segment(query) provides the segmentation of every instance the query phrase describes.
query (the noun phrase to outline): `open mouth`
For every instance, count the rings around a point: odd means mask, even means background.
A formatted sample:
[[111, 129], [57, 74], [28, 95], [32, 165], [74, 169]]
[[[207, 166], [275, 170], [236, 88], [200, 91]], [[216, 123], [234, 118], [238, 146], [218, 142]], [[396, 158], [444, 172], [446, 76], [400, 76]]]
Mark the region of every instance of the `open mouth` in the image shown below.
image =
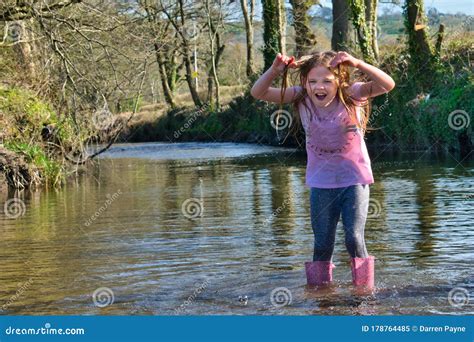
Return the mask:
[[325, 99], [327, 95], [328, 94], [320, 93], [316, 93], [315, 95], [317, 99], [321, 101]]

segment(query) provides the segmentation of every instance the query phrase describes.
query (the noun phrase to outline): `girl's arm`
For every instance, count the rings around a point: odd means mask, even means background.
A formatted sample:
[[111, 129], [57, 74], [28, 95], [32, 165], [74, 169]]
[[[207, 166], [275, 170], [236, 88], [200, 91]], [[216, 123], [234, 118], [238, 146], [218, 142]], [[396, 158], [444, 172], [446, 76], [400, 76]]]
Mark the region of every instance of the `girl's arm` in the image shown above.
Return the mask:
[[383, 71], [374, 66], [367, 63], [359, 59], [359, 63], [355, 66], [370, 77], [371, 81], [365, 83], [361, 85], [359, 92], [361, 98], [375, 97], [382, 94], [390, 92], [395, 86], [394, 80], [387, 74]]
[[[250, 92], [253, 97], [265, 101], [277, 103], [280, 103], [281, 99], [281, 88], [274, 88], [270, 86], [275, 78], [281, 74], [286, 66], [290, 67], [294, 67], [294, 57], [290, 58], [279, 53], [276, 57], [272, 65], [254, 84]], [[285, 92], [283, 99], [283, 103], [287, 103], [292, 102], [296, 95], [302, 89], [299, 87], [288, 87]]]
[[340, 63], [343, 63], [357, 68], [366, 74], [371, 78], [371, 81], [363, 83], [360, 87], [358, 97], [362, 98], [375, 97], [382, 94], [387, 93], [395, 87], [395, 82], [388, 74], [374, 66], [356, 58], [345, 52], [339, 52], [331, 63], [333, 67]]

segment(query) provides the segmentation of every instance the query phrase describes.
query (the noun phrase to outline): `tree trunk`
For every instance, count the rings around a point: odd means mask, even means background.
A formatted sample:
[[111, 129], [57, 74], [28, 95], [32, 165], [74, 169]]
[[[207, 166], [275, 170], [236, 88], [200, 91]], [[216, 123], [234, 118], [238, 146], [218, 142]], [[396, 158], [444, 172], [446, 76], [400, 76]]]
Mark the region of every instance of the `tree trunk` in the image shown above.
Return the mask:
[[[224, 51], [225, 45], [221, 45], [217, 51], [215, 55], [215, 76], [213, 69], [212, 64], [209, 71], [208, 72], [208, 95], [207, 102], [211, 104], [214, 100], [214, 94], [216, 99], [215, 103], [216, 105], [215, 107], [216, 109], [220, 108], [220, 83], [216, 82], [217, 77], [218, 79], [218, 68], [220, 59]], [[217, 84], [215, 94], [214, 93], [214, 86], [215, 82]]]
[[281, 21], [279, 16], [280, 12], [279, 8], [280, 4], [280, 0], [262, 0], [263, 13], [264, 27], [263, 35], [264, 45], [263, 49], [264, 65], [264, 70], [267, 70], [272, 64], [278, 52], [280, 52], [282, 49], [280, 38], [280, 23]]
[[428, 37], [426, 30], [426, 18], [424, 14], [423, 4], [423, 0], [406, 0], [404, 7], [404, 13], [406, 17], [405, 24], [408, 36], [408, 47], [410, 55], [410, 66], [412, 70], [418, 74], [422, 85], [429, 87], [432, 83], [432, 77], [435, 70], [434, 65], [434, 56]]
[[247, 5], [247, 0], [241, 0], [241, 5], [242, 11], [244, 18], [246, 33], [246, 46], [247, 58], [246, 73], [249, 78], [255, 74], [254, 56], [253, 45], [254, 36], [253, 23], [255, 0], [250, 0], [250, 14]]
[[378, 48], [377, 35], [377, 0], [365, 0], [366, 16], [366, 21], [368, 28], [370, 32], [372, 49], [375, 59], [378, 60], [379, 52]]
[[371, 64], [376, 64], [375, 56], [372, 45], [372, 40], [371, 31], [366, 21], [365, 17], [366, 15], [365, 0], [349, 0], [349, 5], [350, 5], [352, 21], [357, 34], [358, 41], [363, 57], [365, 61]]
[[308, 11], [310, 7], [314, 4], [314, 0], [290, 0], [292, 7], [293, 21], [293, 25], [295, 32], [295, 42], [296, 44], [295, 53], [297, 56], [301, 56], [309, 52], [313, 49], [316, 44], [316, 38], [312, 31], [310, 23], [310, 19], [308, 15]]
[[444, 38], [445, 26], [444, 24], [440, 24], [439, 27], [438, 33], [435, 50], [438, 58], [441, 56], [441, 52], [442, 44]]
[[14, 25], [16, 25], [18, 37], [17, 35], [16, 39], [18, 39], [18, 43], [14, 45], [14, 49], [16, 52], [22, 65], [27, 72], [29, 79], [35, 79], [37, 74], [35, 59], [33, 55], [33, 47], [32, 43], [34, 40], [33, 31], [27, 29], [27, 24], [31, 25], [33, 19], [27, 19], [29, 20], [16, 21]]
[[[174, 93], [176, 89], [176, 84], [178, 77], [178, 63], [176, 49], [173, 48], [168, 51], [164, 50], [167, 57], [167, 62], [165, 63], [165, 67], [167, 71], [167, 81], [170, 89], [172, 93]], [[169, 45], [164, 47], [169, 48]]]
[[[184, 34], [181, 34], [182, 42], [182, 49], [183, 59], [185, 67], [185, 78], [189, 88], [191, 95], [193, 101], [196, 106], [201, 107], [202, 103], [198, 93], [192, 76], [193, 72], [192, 63], [190, 55], [189, 42], [187, 38]], [[178, 0], [179, 11], [180, 15], [181, 23], [181, 28], [185, 27], [185, 17], [183, 0]]]
[[331, 44], [333, 51], [349, 51], [349, 13], [350, 9], [347, 0], [332, 0], [333, 9], [332, 7], [333, 19], [332, 35]]
[[209, 0], [206, 0], [205, 4], [206, 4], [207, 19], [209, 38], [211, 58], [210, 59], [210, 71], [208, 74], [213, 76], [208, 78], [208, 94], [209, 104], [213, 107], [212, 98], [212, 91], [213, 83], [215, 86], [215, 97], [216, 95], [215, 104], [215, 109], [219, 111], [220, 105], [220, 85], [218, 77], [218, 64], [221, 56], [224, 50], [225, 46], [224, 44], [220, 45], [220, 37], [218, 23], [217, 24], [213, 22], [212, 13], [209, 3]]
[[281, 53], [286, 55], [286, 22], [287, 24], [286, 15], [286, 11], [284, 6], [285, 2], [285, 0], [278, 0], [279, 3], [277, 8], [278, 10], [279, 26], [278, 30], [279, 32], [278, 34], [280, 50]]
[[165, 63], [162, 56], [162, 52], [160, 50], [158, 43], [154, 43], [155, 53], [158, 66], [159, 72], [162, 88], [166, 103], [171, 107], [174, 108], [176, 105], [174, 101], [173, 95], [168, 82], [169, 77], [166, 70]]
[[[166, 103], [172, 108], [176, 107], [173, 96], [175, 75], [169, 73], [169, 67], [167, 64], [170, 62], [165, 62], [162, 49], [167, 45], [159, 45], [159, 43], [155, 41], [154, 45], [155, 55], [157, 62], [162, 88], [165, 100]], [[154, 29], [161, 24], [156, 21], [157, 16], [152, 7], [151, 8], [146, 2], [144, 8], [147, 14], [148, 21], [153, 28]]]

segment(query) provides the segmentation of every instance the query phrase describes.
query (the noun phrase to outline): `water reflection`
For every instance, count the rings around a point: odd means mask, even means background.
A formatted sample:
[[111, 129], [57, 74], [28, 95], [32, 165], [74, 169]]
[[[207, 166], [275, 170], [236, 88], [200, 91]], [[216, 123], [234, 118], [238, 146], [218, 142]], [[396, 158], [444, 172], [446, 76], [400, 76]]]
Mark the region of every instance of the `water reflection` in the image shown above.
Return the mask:
[[[315, 291], [305, 286], [303, 263], [312, 256], [313, 239], [309, 219], [309, 191], [304, 187], [305, 155], [298, 152], [251, 145], [219, 144], [138, 144], [116, 146], [92, 172], [61, 190], [19, 194], [25, 205], [25, 214], [16, 219], [0, 216], [2, 239], [0, 243], [0, 302], [3, 314], [370, 314], [473, 313], [471, 304], [457, 307], [448, 304], [448, 293], [457, 285], [472, 292], [473, 241], [472, 218], [474, 181], [472, 161], [457, 162], [454, 157], [442, 160], [432, 156], [406, 156], [382, 155], [372, 159], [376, 183], [371, 188], [373, 210], [366, 227], [368, 251], [376, 256], [376, 281], [379, 292], [369, 297], [356, 296], [351, 292], [349, 259], [344, 246], [342, 227], [338, 227], [334, 277], [336, 281], [328, 291]], [[102, 308], [93, 304], [92, 295], [100, 287], [110, 288], [114, 295], [114, 303]], [[285, 287], [291, 294], [291, 304], [279, 308], [272, 304], [270, 294], [277, 287]], [[187, 215], [183, 203], [191, 198], [201, 210], [199, 215]], [[14, 195], [2, 194], [2, 205]], [[239, 296], [248, 298], [246, 305], [239, 301]]]

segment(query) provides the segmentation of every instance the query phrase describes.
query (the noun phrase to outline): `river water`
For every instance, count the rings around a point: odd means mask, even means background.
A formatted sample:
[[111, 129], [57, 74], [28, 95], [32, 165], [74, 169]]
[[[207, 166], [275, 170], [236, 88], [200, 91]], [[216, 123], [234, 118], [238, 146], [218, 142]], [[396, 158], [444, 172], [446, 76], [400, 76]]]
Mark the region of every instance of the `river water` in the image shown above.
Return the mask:
[[[303, 263], [311, 258], [313, 242], [309, 212], [309, 190], [304, 186], [305, 154], [294, 150], [246, 144], [218, 143], [151, 143], [114, 145], [89, 172], [61, 189], [18, 194], [1, 194], [0, 231], [0, 314], [31, 315], [95, 314], [110, 315], [195, 315], [218, 314], [241, 315], [291, 315], [474, 314], [474, 222], [474, 163], [472, 159], [462, 161], [452, 155], [436, 156], [425, 153], [394, 155], [371, 151], [375, 183], [371, 187], [370, 209], [366, 229], [366, 242], [369, 253], [376, 257], [376, 291], [371, 295], [355, 294], [352, 289], [349, 259], [344, 246], [343, 231], [339, 223], [334, 259], [334, 284], [324, 289], [307, 288]], [[14, 204], [18, 205], [14, 214], [7, 207]]]

